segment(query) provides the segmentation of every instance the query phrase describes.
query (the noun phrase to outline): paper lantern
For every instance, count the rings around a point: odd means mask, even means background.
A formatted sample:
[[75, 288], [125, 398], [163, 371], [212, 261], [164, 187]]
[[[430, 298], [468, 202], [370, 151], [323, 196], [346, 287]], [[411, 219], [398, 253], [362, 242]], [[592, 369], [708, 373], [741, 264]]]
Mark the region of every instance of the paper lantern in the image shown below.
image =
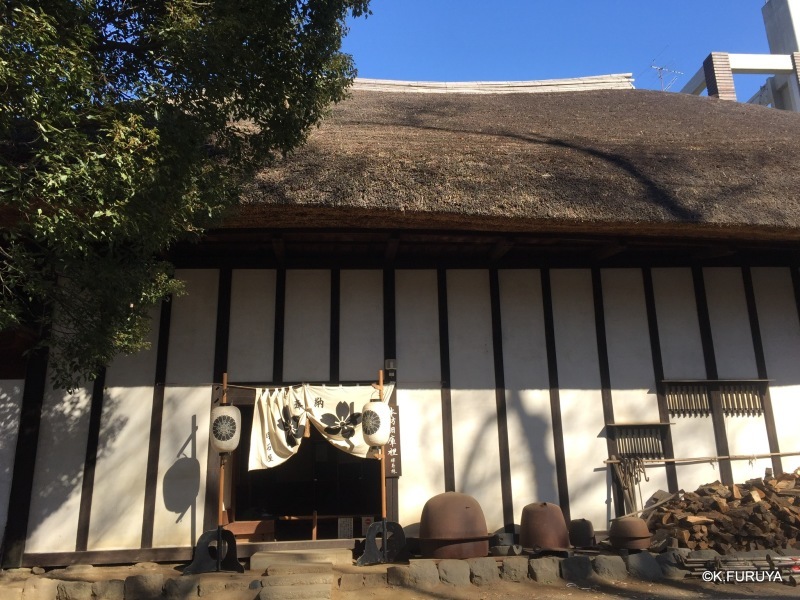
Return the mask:
[[241, 414], [237, 407], [230, 405], [221, 405], [212, 409], [211, 414], [211, 445], [213, 450], [219, 453], [226, 453], [231, 452], [237, 448], [240, 439], [241, 423]]
[[362, 413], [362, 430], [365, 443], [371, 446], [382, 446], [386, 444], [389, 438], [391, 413], [389, 406], [385, 402], [379, 401], [370, 401], [363, 406]]

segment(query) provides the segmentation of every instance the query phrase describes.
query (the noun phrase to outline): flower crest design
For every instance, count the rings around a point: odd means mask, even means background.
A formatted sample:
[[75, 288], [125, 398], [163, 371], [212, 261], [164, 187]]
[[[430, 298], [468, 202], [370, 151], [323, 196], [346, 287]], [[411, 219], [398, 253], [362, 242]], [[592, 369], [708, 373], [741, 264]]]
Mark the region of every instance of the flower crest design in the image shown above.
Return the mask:
[[325, 413], [321, 415], [320, 419], [325, 426], [325, 432], [332, 435], [340, 435], [347, 440], [355, 434], [355, 428], [361, 421], [361, 413], [354, 412], [354, 403], [347, 403], [343, 401], [337, 404], [335, 414], [331, 413]]
[[220, 441], [227, 441], [233, 438], [236, 432], [236, 421], [230, 415], [220, 415], [214, 421], [212, 427], [214, 437]]
[[286, 442], [289, 447], [293, 447], [298, 445], [303, 433], [300, 429], [299, 424], [300, 420], [300, 416], [292, 416], [291, 412], [288, 406], [284, 406], [282, 412], [283, 418], [278, 420], [277, 426], [284, 431]]

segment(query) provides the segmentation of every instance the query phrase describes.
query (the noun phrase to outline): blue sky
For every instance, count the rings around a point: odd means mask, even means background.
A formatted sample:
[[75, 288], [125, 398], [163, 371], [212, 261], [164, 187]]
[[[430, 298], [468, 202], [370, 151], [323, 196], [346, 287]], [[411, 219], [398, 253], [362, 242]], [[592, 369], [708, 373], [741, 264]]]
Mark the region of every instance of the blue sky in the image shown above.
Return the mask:
[[[677, 92], [701, 66], [703, 59], [712, 51], [768, 53], [768, 46], [760, 10], [765, 0], [513, 0], [495, 2], [469, 0], [372, 0], [372, 16], [350, 21], [350, 32], [344, 43], [344, 50], [354, 56], [360, 77], [428, 81], [515, 80], [547, 79], [632, 72], [636, 88], [661, 89], [654, 65], [683, 72], [671, 89]], [[757, 91], [765, 76], [736, 76], [737, 96], [744, 101]], [[675, 76], [665, 72], [665, 85]]]

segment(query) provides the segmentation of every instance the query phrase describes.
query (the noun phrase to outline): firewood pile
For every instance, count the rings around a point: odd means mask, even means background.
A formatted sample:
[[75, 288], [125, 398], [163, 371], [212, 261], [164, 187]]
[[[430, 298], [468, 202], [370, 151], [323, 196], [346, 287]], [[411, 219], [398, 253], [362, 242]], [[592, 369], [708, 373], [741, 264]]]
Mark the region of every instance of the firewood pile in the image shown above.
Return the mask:
[[[751, 479], [744, 483], [729, 487], [717, 482], [701, 486], [694, 492], [687, 492], [643, 513], [654, 540], [664, 542], [665, 546], [688, 548], [693, 550], [712, 549], [722, 554], [742, 551], [784, 548], [800, 548], [800, 469], [794, 472], [773, 477]], [[670, 495], [660, 490], [647, 502], [647, 507]]]

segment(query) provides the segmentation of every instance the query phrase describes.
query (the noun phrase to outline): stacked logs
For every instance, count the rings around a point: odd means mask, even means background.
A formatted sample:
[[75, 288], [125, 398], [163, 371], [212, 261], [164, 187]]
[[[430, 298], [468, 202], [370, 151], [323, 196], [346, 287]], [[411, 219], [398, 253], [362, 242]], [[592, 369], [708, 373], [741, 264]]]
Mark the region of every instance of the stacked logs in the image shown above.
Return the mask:
[[[731, 487], [716, 482], [702, 486], [694, 492], [689, 492], [643, 513], [656, 543], [660, 542], [665, 546], [688, 548], [693, 550], [712, 549], [722, 554], [740, 551], [786, 548], [800, 548], [800, 469], [794, 472], [761, 479], [757, 478]], [[647, 504], [654, 504], [669, 494], [658, 491]]]

